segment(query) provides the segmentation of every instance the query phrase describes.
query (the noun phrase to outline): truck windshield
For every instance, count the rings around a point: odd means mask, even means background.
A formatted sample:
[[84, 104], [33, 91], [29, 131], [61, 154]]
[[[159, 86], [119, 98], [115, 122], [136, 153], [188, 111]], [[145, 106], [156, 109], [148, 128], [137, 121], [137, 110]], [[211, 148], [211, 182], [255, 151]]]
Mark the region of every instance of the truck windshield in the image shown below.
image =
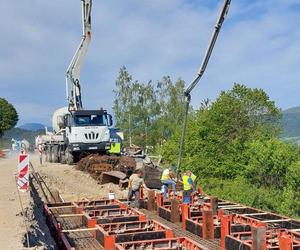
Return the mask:
[[85, 115], [83, 116], [75, 116], [74, 119], [75, 125], [80, 126], [106, 126], [107, 124], [107, 119], [105, 115]]

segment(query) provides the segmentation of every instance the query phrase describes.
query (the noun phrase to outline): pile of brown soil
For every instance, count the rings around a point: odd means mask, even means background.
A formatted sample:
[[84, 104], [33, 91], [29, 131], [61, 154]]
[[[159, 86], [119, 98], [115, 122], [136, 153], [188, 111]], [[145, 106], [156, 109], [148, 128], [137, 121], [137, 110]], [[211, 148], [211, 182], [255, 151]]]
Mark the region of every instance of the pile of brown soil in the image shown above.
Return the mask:
[[104, 155], [92, 154], [90, 155], [85, 157], [80, 160], [77, 164], [76, 169], [82, 171], [87, 172], [95, 179], [99, 182], [101, 183], [102, 181], [102, 173], [104, 172], [115, 171], [119, 171], [126, 174], [128, 177], [132, 174], [136, 167], [136, 162], [134, 158], [125, 156], [116, 156]]

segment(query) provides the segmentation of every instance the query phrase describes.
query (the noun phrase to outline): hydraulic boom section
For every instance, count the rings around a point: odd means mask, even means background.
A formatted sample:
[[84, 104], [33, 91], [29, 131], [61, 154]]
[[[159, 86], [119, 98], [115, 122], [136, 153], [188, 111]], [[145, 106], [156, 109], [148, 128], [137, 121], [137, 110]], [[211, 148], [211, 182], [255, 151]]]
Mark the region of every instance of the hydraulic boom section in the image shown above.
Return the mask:
[[67, 99], [69, 102], [69, 111], [81, 110], [83, 108], [81, 96], [80, 75], [80, 70], [85, 56], [89, 45], [91, 40], [91, 14], [92, 0], [82, 0], [82, 13], [83, 31], [83, 35], [80, 43], [73, 58], [72, 59], [70, 64], [66, 72], [66, 89]]
[[211, 55], [215, 44], [223, 23], [228, 12], [230, 6], [231, 0], [225, 0], [223, 6], [219, 15], [212, 34], [209, 45], [207, 48], [204, 58], [198, 71], [196, 76], [188, 86], [185, 90], [184, 94], [185, 96], [185, 108], [184, 119], [180, 143], [180, 147], [177, 164], [177, 174], [179, 174], [183, 150], [184, 150], [184, 142], [186, 127], [188, 112], [191, 99], [191, 93], [203, 75], [208, 64]]

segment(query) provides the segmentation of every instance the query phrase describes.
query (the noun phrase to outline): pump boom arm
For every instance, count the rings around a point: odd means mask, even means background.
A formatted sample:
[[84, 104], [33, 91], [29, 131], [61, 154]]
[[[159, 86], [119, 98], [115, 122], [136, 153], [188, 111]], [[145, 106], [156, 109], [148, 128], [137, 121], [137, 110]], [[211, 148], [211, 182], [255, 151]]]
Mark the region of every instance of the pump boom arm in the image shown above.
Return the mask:
[[184, 142], [186, 127], [188, 112], [191, 99], [191, 93], [192, 91], [196, 86], [203, 75], [207, 66], [214, 47], [220, 31], [223, 23], [228, 12], [230, 6], [231, 0], [224, 0], [224, 3], [214, 28], [212, 35], [203, 60], [195, 78], [194, 78], [185, 90], [184, 94], [185, 96], [185, 109], [184, 118], [181, 136], [179, 153], [178, 157], [177, 166], [177, 174], [179, 174], [180, 170], [181, 161], [184, 148]]
[[80, 74], [80, 70], [85, 56], [89, 45], [91, 40], [91, 14], [92, 0], [82, 0], [82, 15], [83, 33], [81, 41], [74, 55], [66, 72], [66, 90], [67, 98], [69, 102], [69, 110], [71, 111], [83, 109], [81, 97]]

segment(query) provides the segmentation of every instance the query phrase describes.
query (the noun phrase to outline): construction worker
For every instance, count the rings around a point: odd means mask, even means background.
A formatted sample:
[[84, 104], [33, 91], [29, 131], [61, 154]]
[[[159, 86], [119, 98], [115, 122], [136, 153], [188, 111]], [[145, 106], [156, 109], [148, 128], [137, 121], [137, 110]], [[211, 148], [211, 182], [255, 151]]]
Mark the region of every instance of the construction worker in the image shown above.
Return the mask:
[[183, 203], [190, 203], [191, 201], [191, 195], [193, 191], [193, 180], [191, 176], [192, 176], [192, 172], [188, 170], [188, 171], [185, 172], [182, 177], [183, 191]]
[[139, 194], [141, 187], [147, 188], [142, 177], [143, 174], [141, 170], [138, 169], [130, 176], [128, 184], [128, 202], [130, 203], [133, 196], [134, 196], [134, 206], [135, 208], [139, 208]]
[[161, 179], [163, 192], [163, 197], [166, 198], [167, 198], [168, 188], [170, 186], [172, 187], [172, 191], [174, 195], [176, 191], [176, 183], [174, 179], [174, 166], [172, 165], [167, 169], [166, 169], [163, 171]]
[[196, 181], [197, 178], [198, 177], [191, 172], [191, 178], [193, 182], [193, 190], [196, 191], [197, 191], [197, 179]]

